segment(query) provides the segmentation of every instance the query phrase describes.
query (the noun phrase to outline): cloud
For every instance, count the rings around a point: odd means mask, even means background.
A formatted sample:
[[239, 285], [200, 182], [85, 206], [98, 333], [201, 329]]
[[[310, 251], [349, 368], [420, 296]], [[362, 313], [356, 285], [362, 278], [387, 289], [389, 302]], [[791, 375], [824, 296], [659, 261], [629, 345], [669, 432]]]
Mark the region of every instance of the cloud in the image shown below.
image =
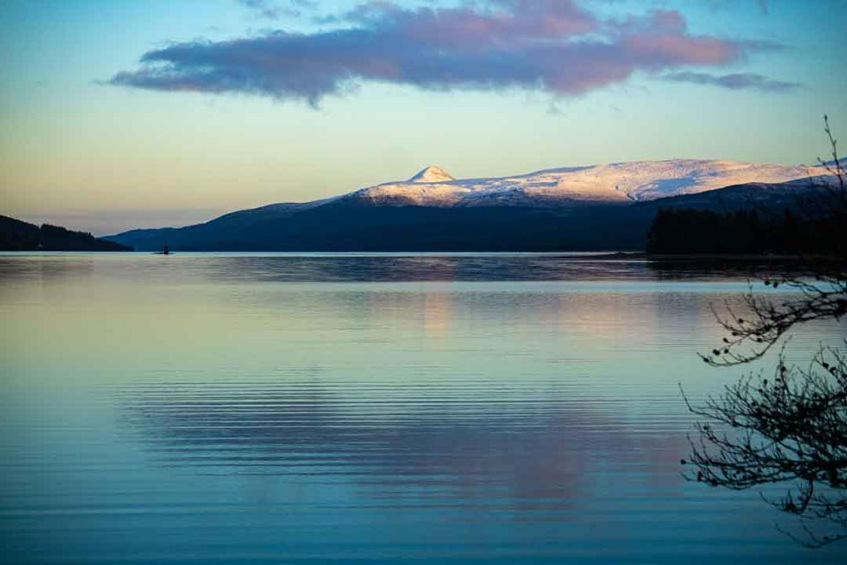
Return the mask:
[[665, 80], [717, 86], [734, 90], [756, 90], [764, 92], [786, 92], [794, 90], [802, 86], [798, 83], [773, 80], [756, 73], [737, 73], [721, 75], [714, 75], [703, 73], [686, 71], [673, 73], [663, 76]]
[[267, 2], [267, 0], [236, 0], [238, 4], [253, 11], [263, 17], [270, 19], [278, 19], [280, 13], [279, 8], [275, 7]]
[[[707, 5], [713, 10], [725, 10], [735, 8], [737, 8], [739, 4], [738, 0], [708, 0]], [[762, 15], [768, 16], [770, 12], [770, 4], [769, 0], [755, 0], [755, 4]]]
[[691, 34], [683, 17], [676, 11], [657, 11], [621, 20], [603, 20], [571, 0], [496, 0], [450, 8], [405, 8], [388, 0], [373, 0], [336, 19], [337, 28], [313, 33], [278, 31], [258, 36], [225, 41], [202, 41], [179, 43], [143, 54], [138, 69], [116, 73], [109, 84], [152, 90], [216, 93], [245, 93], [281, 99], [301, 99], [315, 105], [325, 96], [345, 93], [351, 86], [368, 81], [409, 85], [424, 89], [446, 90], [459, 89], [497, 90], [520, 88], [545, 91], [560, 96], [573, 96], [627, 81], [635, 72], [659, 73], [691, 66], [718, 67], [739, 61], [752, 51], [770, 48], [766, 44]]
[[282, 16], [301, 16], [301, 9], [311, 9], [315, 7], [314, 0], [289, 0], [288, 5], [284, 7], [279, 5], [271, 0], [236, 0], [237, 3], [253, 11], [258, 15], [265, 18], [274, 20], [278, 19]]

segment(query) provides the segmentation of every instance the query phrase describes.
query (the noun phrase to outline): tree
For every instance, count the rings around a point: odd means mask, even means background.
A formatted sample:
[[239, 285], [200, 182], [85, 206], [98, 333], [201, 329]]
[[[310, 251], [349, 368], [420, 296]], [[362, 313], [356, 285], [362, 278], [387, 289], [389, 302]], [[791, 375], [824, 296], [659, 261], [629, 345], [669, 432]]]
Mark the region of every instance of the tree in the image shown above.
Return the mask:
[[712, 486], [740, 490], [772, 484], [786, 485], [785, 496], [765, 499], [781, 511], [798, 516], [802, 535], [789, 534], [799, 542], [813, 548], [847, 538], [847, 338], [835, 346], [821, 347], [804, 369], [786, 362], [785, 343], [792, 330], [810, 321], [842, 318], [847, 312], [847, 197], [845, 172], [826, 116], [825, 130], [832, 148], [832, 161], [821, 163], [828, 172], [824, 197], [814, 203], [819, 236], [826, 238], [825, 254], [802, 257], [802, 269], [789, 275], [762, 279], [765, 286], [790, 290], [786, 296], [757, 292], [752, 285], [738, 308], [727, 305], [715, 315], [727, 334], [720, 347], [701, 357], [711, 366], [731, 366], [751, 363], [782, 343], [774, 375], [753, 373], [726, 387], [720, 395], [707, 398], [702, 405], [692, 405], [686, 397], [687, 406], [703, 420], [696, 424], [697, 438], [691, 440], [690, 461], [681, 461], [687, 468], [686, 477]]

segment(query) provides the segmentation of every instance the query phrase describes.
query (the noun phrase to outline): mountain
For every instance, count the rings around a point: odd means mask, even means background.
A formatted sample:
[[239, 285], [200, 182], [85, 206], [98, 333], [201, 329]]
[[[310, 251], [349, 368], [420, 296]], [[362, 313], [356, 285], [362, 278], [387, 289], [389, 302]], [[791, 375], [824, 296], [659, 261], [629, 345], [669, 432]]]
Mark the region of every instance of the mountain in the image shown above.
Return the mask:
[[626, 203], [708, 191], [732, 185], [752, 183], [779, 183], [824, 173], [820, 168], [745, 163], [729, 161], [679, 160], [643, 161], [590, 166], [551, 169], [511, 177], [457, 180], [439, 167], [428, 167], [407, 181], [385, 183], [354, 192], [344, 197], [379, 205], [454, 206], [557, 206], [587, 202], [609, 202]]
[[455, 181], [455, 178], [443, 169], [437, 166], [429, 166], [418, 173], [409, 179], [409, 183], [425, 183], [448, 182]]
[[755, 208], [774, 210], [796, 205], [797, 198], [810, 192], [808, 176], [821, 174], [819, 169], [748, 164], [725, 161], [676, 160], [553, 169], [519, 176], [488, 179], [456, 180], [440, 167], [428, 167], [407, 181], [386, 183], [333, 198], [307, 203], [283, 203], [230, 213], [205, 223], [181, 228], [130, 231], [106, 238], [142, 250], [159, 250], [166, 244], [177, 250], [375, 251], [592, 250], [643, 250], [647, 228], [660, 207], [690, 207], [720, 211]]
[[132, 248], [116, 242], [95, 238], [89, 233], [68, 230], [64, 228], [47, 224], [39, 226], [8, 217], [0, 215], [0, 250], [7, 251], [131, 251]]

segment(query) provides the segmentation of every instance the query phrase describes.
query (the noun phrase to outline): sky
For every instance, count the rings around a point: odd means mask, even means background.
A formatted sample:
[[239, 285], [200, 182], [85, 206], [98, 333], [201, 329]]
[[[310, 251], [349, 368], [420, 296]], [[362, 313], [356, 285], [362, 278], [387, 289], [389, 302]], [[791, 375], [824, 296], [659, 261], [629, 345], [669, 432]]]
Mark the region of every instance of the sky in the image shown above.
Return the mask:
[[395, 0], [3, 0], [0, 4], [0, 48], [5, 55], [0, 85], [0, 213], [35, 222], [47, 221], [101, 235], [138, 227], [178, 226], [209, 219], [220, 213], [272, 203], [314, 200], [409, 176], [436, 163], [458, 178], [502, 176], [548, 168], [648, 159], [697, 158], [808, 165], [828, 153], [821, 116], [829, 114], [835, 135], [847, 131], [846, 0], [451, 0], [435, 1]]

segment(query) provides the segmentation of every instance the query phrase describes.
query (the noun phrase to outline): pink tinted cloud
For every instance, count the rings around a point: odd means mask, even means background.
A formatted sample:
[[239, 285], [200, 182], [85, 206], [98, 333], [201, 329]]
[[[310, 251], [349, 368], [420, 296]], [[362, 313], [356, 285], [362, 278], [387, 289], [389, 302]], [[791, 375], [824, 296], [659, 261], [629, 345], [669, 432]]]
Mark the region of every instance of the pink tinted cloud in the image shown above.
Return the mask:
[[571, 0], [489, 0], [485, 3], [457, 8], [404, 8], [392, 2], [381, 0], [364, 4], [335, 21], [344, 24], [334, 29], [312, 33], [273, 32], [260, 36], [227, 41], [179, 43], [143, 54], [139, 69], [117, 73], [110, 84], [161, 91], [242, 92], [284, 99], [303, 99], [315, 105], [326, 95], [343, 93], [351, 83], [375, 81], [409, 85], [426, 89], [538, 89], [564, 96], [581, 94], [626, 81], [635, 73], [679, 72], [691, 67], [721, 67], [739, 61], [749, 53], [769, 47], [761, 43], [691, 34], [681, 13], [662, 10], [620, 21], [603, 20]]

